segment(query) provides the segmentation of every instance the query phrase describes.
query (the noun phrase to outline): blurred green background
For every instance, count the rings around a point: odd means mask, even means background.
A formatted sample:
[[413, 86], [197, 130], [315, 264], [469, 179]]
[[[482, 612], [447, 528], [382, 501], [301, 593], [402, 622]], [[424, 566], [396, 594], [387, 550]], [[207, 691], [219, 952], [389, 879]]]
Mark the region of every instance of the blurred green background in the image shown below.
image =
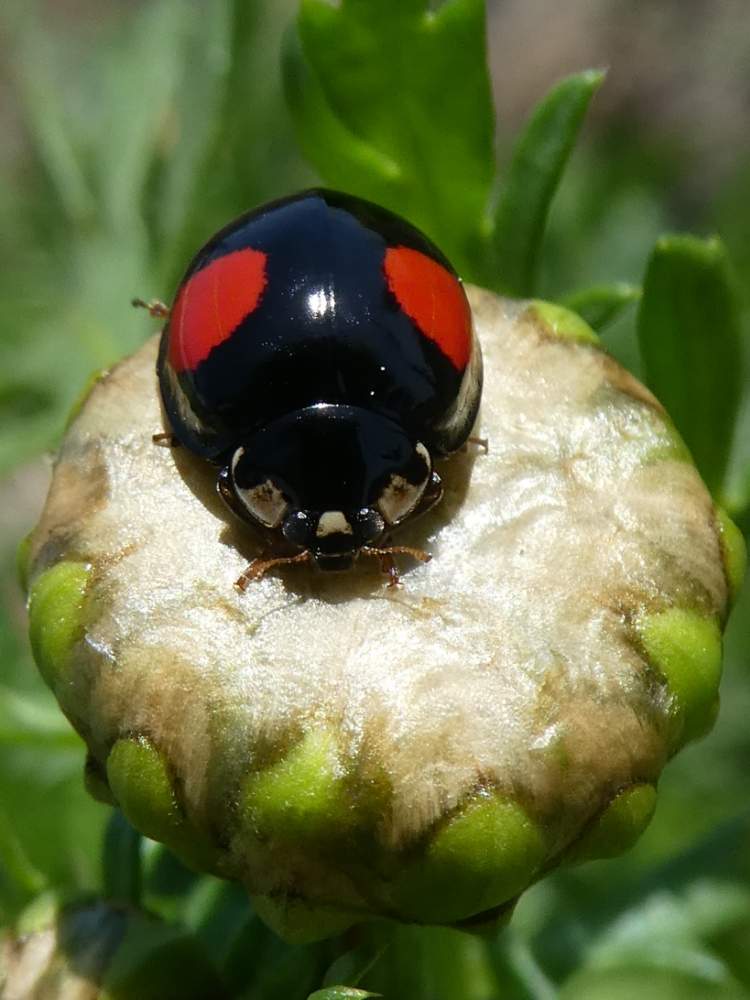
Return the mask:
[[[8, 923], [40, 888], [95, 889], [101, 885], [101, 836], [110, 811], [86, 798], [81, 785], [82, 749], [34, 671], [25, 636], [25, 612], [14, 569], [16, 543], [33, 525], [45, 494], [51, 449], [88, 374], [132, 350], [155, 328], [152, 320], [128, 306], [132, 295], [169, 299], [183, 267], [196, 248], [226, 220], [260, 202], [321, 181], [301, 149], [321, 168], [327, 149], [315, 148], [318, 121], [294, 102], [297, 132], [282, 88], [281, 39], [298, 11], [295, 0], [5, 1], [0, 16], [0, 456], [0, 923]], [[637, 292], [655, 242], [663, 232], [719, 233], [728, 251], [745, 361], [750, 327], [750, 15], [746, 0], [622, 4], [619, 0], [493, 0], [487, 10], [487, 36], [500, 175], [522, 123], [557, 79], [589, 66], [609, 68], [554, 199], [539, 262], [534, 294], [558, 300], [599, 283], [625, 282], [635, 291], [601, 332], [607, 348], [638, 374], [645, 374], [637, 334]], [[390, 996], [486, 1000], [496, 997], [702, 997], [750, 997], [750, 589], [746, 586], [727, 632], [723, 706], [715, 731], [668, 766], [661, 784], [656, 818], [638, 846], [623, 859], [596, 863], [546, 879], [523, 899], [512, 927], [491, 947], [447, 932], [403, 932], [392, 950]], [[746, 498], [750, 481], [750, 397], [746, 377], [722, 496], [747, 532]], [[266, 943], [273, 961], [297, 979], [252, 996], [306, 996], [321, 962]], [[485, 277], [475, 251], [465, 250], [467, 277]], [[165, 904], [160, 912], [191, 923], [187, 910]], [[477, 114], [477, 143], [493, 141]], [[208, 892], [206, 879], [189, 882], [190, 893]], [[458, 83], [448, 75], [442, 83], [447, 96]], [[418, 175], [412, 201], [419, 213]], [[740, 369], [724, 374], [735, 386]]]

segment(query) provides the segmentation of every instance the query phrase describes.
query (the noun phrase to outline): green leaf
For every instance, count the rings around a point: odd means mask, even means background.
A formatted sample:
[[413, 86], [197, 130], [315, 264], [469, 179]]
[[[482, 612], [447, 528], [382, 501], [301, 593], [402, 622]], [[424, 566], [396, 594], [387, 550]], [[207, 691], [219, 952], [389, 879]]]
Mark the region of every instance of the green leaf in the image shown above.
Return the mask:
[[501, 995], [516, 996], [523, 1000], [555, 1000], [558, 994], [555, 987], [545, 974], [535, 957], [528, 942], [510, 926], [506, 932], [490, 945], [489, 951], [494, 971], [500, 986]]
[[486, 270], [486, 240], [484, 216], [494, 174], [492, 105], [486, 57], [484, 0], [448, 0], [432, 11], [425, 0], [381, 0], [377, 3], [347, 0], [335, 7], [325, 0], [303, 0], [295, 29], [288, 37], [284, 55], [286, 94], [303, 150], [328, 184], [378, 202], [404, 215], [430, 235], [466, 276], [476, 279]]
[[658, 241], [648, 264], [638, 322], [638, 334], [647, 382], [668, 411], [686, 442], [700, 471], [714, 495], [721, 494], [739, 404], [742, 379], [740, 315], [726, 250], [718, 238], [703, 240], [689, 236], [666, 236]]
[[232, 996], [248, 1000], [304, 1000], [320, 983], [329, 946], [327, 942], [304, 946], [292, 946], [283, 941], [253, 914], [232, 937], [230, 949], [223, 948], [222, 972]]
[[[194, 152], [197, 174], [188, 181], [194, 195], [181, 204], [176, 190], [173, 204], [174, 222], [181, 211], [181, 230], [160, 249], [159, 281], [153, 292], [166, 298], [194, 252], [222, 223], [262, 202], [310, 185], [315, 178], [303, 164], [283, 98], [279, 60], [282, 36], [297, 8], [297, 0], [210, 0], [214, 8], [209, 28], [204, 28], [204, 0], [194, 0], [202, 12], [191, 19], [193, 33], [189, 36], [186, 61], [175, 99], [175, 111], [186, 127], [179, 134], [178, 142], [192, 143], [188, 134], [197, 128], [196, 146], [207, 144]], [[195, 59], [199, 59], [208, 78], [193, 78]], [[153, 215], [162, 215], [159, 188], [155, 187]], [[168, 153], [164, 169], [171, 171], [173, 153]], [[188, 77], [193, 97], [185, 93]]]
[[173, 241], [185, 223], [184, 217], [198, 193], [196, 189], [202, 167], [219, 128], [225, 86], [230, 69], [231, 23], [229, 0], [192, 0], [182, 26], [178, 77], [173, 99], [169, 107], [171, 141], [161, 149], [163, 160], [163, 176], [158, 187], [157, 213], [159, 234], [165, 242]]
[[497, 271], [496, 282], [508, 295], [531, 296], [536, 289], [536, 276], [541, 245], [550, 205], [591, 100], [604, 79], [603, 71], [589, 70], [566, 78], [556, 85], [537, 106], [515, 147], [496, 210], [494, 232]]
[[81, 777], [84, 760], [83, 751], [24, 747], [4, 748], [0, 756], [0, 802], [13, 804], [12, 823], [33, 866], [44, 875], [51, 887], [65, 892], [95, 889], [101, 884], [101, 872], [99, 854], [104, 823], [108, 810], [91, 799], [85, 791]]
[[345, 952], [337, 957], [326, 972], [323, 981], [323, 986], [331, 986], [344, 981], [351, 987], [356, 987], [387, 952], [387, 943], [378, 947], [366, 937], [364, 941], [357, 947]]
[[[662, 889], [622, 914], [603, 931], [585, 956], [582, 967], [566, 986], [563, 996], [598, 995], [589, 991], [588, 982], [596, 982], [603, 995], [625, 996], [638, 994], [644, 996], [740, 996], [739, 987], [726, 963], [701, 939], [735, 923], [746, 924], [747, 899], [727, 886], [699, 884], [687, 893], [679, 897]], [[664, 992], [665, 984], [659, 977], [663, 976], [681, 984], [680, 991]], [[610, 988], [604, 991], [604, 983], [610, 983]], [[632, 992], [626, 993], [626, 982]], [[642, 989], [636, 989], [636, 983], [641, 983]], [[711, 991], [704, 995], [700, 989]]]
[[746, 383], [735, 426], [734, 440], [729, 459], [724, 487], [724, 500], [727, 510], [744, 531], [746, 535], [750, 534], [750, 460], [750, 385]]
[[[677, 968], [660, 968], [644, 967], [634, 963], [617, 969], [585, 969], [573, 976], [565, 985], [559, 996], [564, 1000], [630, 1000], [636, 997], [640, 1000], [746, 1000], [748, 994], [744, 987], [727, 976], [719, 980], [709, 972], [687, 972]], [[696, 964], [700, 964], [700, 958], [696, 955]]]
[[383, 995], [351, 987], [345, 986], [333, 986], [315, 992], [309, 995], [308, 1000], [365, 1000], [367, 998], [379, 997]]
[[134, 997], [143, 1000], [165, 1000], [170, 997], [178, 997], [182, 1000], [229, 1000], [212, 959], [192, 934], [179, 925], [164, 924], [147, 914], [129, 911], [124, 935], [115, 951], [103, 977], [101, 993], [102, 1000], [129, 1000]]
[[236, 941], [244, 936], [247, 924], [254, 917], [246, 890], [241, 885], [210, 876], [204, 876], [197, 880], [191, 892], [187, 896], [181, 909], [180, 919], [203, 943], [207, 951], [220, 967], [233, 952]]
[[307, 1000], [366, 1000], [367, 997], [377, 997], [382, 996], [382, 993], [371, 993], [366, 990], [359, 990], [352, 986], [329, 986], [323, 990], [316, 990], [315, 993], [311, 993]]
[[562, 300], [562, 304], [582, 317], [595, 331], [600, 332], [616, 320], [628, 306], [640, 299], [641, 290], [636, 286], [625, 283], [616, 283], [609, 285], [596, 285], [570, 294]]
[[105, 831], [103, 850], [103, 875], [104, 895], [110, 900], [121, 903], [129, 903], [136, 906], [140, 904], [142, 879], [141, 866], [141, 848], [143, 838], [128, 822], [119, 810], [113, 810]]
[[107, 114], [97, 141], [96, 156], [102, 205], [106, 218], [114, 230], [128, 230], [138, 225], [145, 184], [164, 134], [171, 102], [179, 74], [178, 46], [174, 40], [180, 38], [186, 19], [191, 13], [190, 5], [184, 0], [158, 0], [137, 9], [131, 16], [126, 29], [117, 33], [116, 44], [108, 46], [108, 56], [101, 79], [101, 105]]
[[63, 106], [62, 93], [56, 73], [56, 54], [51, 38], [39, 30], [38, 14], [31, 3], [16, 26], [14, 44], [15, 56], [11, 61], [21, 108], [31, 141], [57, 196], [60, 209], [69, 222], [81, 224], [94, 213], [94, 197], [84, 172], [79, 149], [75, 147], [74, 137]]
[[[40, 893], [45, 887], [46, 881], [42, 873], [37, 870], [27, 855], [22, 842], [6, 816], [4, 811], [0, 809], [0, 897], [5, 897], [9, 889], [27, 898]], [[7, 881], [11, 884], [8, 889], [2, 884]]]
[[420, 927], [412, 925], [373, 925], [360, 930], [363, 938], [370, 934], [373, 944], [387, 945], [387, 951], [365, 976], [363, 985], [381, 993], [387, 998], [407, 997], [411, 1000], [478, 1000], [498, 996], [497, 984], [487, 947], [481, 938], [443, 927]]
[[29, 746], [40, 748], [57, 749], [77, 749], [80, 745], [80, 740], [58, 708], [53, 696], [47, 690], [30, 693], [22, 693], [5, 686], [0, 686], [0, 745]]

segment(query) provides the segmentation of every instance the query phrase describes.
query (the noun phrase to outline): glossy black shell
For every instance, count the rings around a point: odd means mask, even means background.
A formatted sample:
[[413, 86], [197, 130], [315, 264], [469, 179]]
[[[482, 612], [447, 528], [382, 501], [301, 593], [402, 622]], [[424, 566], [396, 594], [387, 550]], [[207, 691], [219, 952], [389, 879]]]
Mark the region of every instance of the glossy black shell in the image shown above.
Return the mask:
[[[193, 452], [219, 463], [260, 428], [293, 411], [319, 403], [351, 405], [380, 413], [398, 423], [412, 440], [421, 440], [433, 452], [446, 455], [463, 444], [474, 422], [481, 393], [481, 359], [476, 342], [466, 367], [460, 368], [417, 328], [390, 291], [384, 273], [384, 256], [389, 246], [416, 249], [454, 274], [451, 264], [423, 234], [398, 216], [364, 200], [325, 190], [312, 190], [267, 205], [238, 218], [215, 235], [193, 258], [180, 285], [182, 289], [195, 274], [222, 256], [250, 247], [266, 254], [266, 285], [257, 307], [195, 367], [177, 371], [169, 362], [170, 323], [163, 332], [158, 369], [165, 410], [177, 439]], [[310, 306], [325, 301], [325, 310]]]

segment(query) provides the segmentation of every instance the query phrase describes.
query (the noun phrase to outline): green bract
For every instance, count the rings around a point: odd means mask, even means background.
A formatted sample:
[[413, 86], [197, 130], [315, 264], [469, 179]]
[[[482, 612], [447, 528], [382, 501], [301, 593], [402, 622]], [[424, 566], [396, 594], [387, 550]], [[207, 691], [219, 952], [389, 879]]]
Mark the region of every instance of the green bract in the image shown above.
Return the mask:
[[575, 342], [599, 345], [599, 338], [589, 324], [576, 313], [562, 306], [553, 303], [536, 300], [529, 306], [529, 311], [533, 318], [539, 321], [545, 330], [552, 335], [570, 339]]
[[403, 565], [403, 589], [389, 591], [376, 566], [363, 562], [347, 575], [325, 575], [303, 566], [268, 575], [240, 595], [232, 585], [260, 544], [227, 518], [215, 491], [215, 470], [184, 451], [155, 447], [161, 414], [154, 376], [155, 340], [96, 384], [63, 440], [45, 512], [29, 547], [32, 643], [43, 675], [89, 748], [88, 783], [97, 796], [114, 800], [135, 828], [166, 844], [191, 866], [243, 882], [262, 918], [289, 940], [307, 942], [376, 916], [480, 930], [508, 917], [523, 889], [559, 863], [611, 856], [629, 847], [651, 819], [660, 769], [681, 744], [706, 732], [716, 713], [723, 622], [743, 571], [742, 538], [711, 500], [668, 417], [653, 395], [609, 357], [582, 318], [549, 302], [514, 302], [469, 289], [486, 365], [486, 388], [477, 433], [489, 440], [488, 454], [471, 446], [440, 466], [446, 497], [428, 516], [404, 529], [400, 540], [432, 552], [429, 565]]
[[743, 582], [747, 566], [747, 552], [743, 536], [737, 527], [722, 508], [717, 508], [716, 514], [731, 600], [735, 601]]
[[399, 903], [405, 914], [427, 923], [448, 923], [461, 920], [477, 912], [489, 911], [502, 902], [515, 898], [534, 878], [545, 856], [545, 839], [542, 832], [517, 803], [484, 795], [475, 801], [469, 801], [461, 812], [447, 820], [425, 847], [424, 854], [399, 877], [396, 888]]
[[621, 791], [573, 845], [566, 859], [572, 862], [580, 862], [614, 856], [630, 848], [651, 821], [656, 804], [656, 789], [650, 784], [638, 784]]
[[107, 781], [114, 797], [131, 823], [144, 834], [167, 844], [190, 865], [200, 869], [212, 869], [214, 860], [212, 851], [198, 831], [191, 829], [179, 804], [165, 760], [144, 737], [117, 740], [107, 758], [106, 765]]
[[85, 627], [84, 602], [90, 567], [82, 562], [63, 561], [56, 564], [36, 578], [31, 588], [29, 602], [29, 623], [31, 646], [39, 669], [47, 683], [55, 689], [69, 680], [69, 671], [73, 664], [74, 645], [83, 637]]
[[677, 724], [675, 737], [678, 745], [703, 734], [712, 726], [716, 714], [721, 665], [721, 632], [717, 618], [704, 615], [691, 609], [675, 607], [663, 611], [644, 615], [636, 627], [649, 661], [664, 677], [673, 700]]

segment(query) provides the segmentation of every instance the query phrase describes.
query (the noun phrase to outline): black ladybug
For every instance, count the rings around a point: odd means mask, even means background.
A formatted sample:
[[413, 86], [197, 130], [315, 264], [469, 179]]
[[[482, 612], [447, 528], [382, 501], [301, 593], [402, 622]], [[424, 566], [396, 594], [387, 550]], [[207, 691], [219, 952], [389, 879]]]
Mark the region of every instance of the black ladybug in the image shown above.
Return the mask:
[[448, 261], [426, 237], [403, 219], [367, 201], [327, 190], [311, 190], [260, 207], [223, 227], [194, 257], [178, 289], [161, 342], [157, 371], [164, 404], [176, 441], [219, 467], [219, 492], [240, 519], [286, 540], [290, 555], [255, 562], [237, 583], [242, 587], [276, 563], [313, 559], [321, 569], [347, 569], [359, 552], [378, 555], [396, 580], [391, 554], [403, 550], [427, 560], [425, 552], [385, 545], [391, 531], [439, 501], [442, 490], [432, 457], [450, 455], [466, 441], [479, 408], [482, 376], [481, 358], [464, 289]]

